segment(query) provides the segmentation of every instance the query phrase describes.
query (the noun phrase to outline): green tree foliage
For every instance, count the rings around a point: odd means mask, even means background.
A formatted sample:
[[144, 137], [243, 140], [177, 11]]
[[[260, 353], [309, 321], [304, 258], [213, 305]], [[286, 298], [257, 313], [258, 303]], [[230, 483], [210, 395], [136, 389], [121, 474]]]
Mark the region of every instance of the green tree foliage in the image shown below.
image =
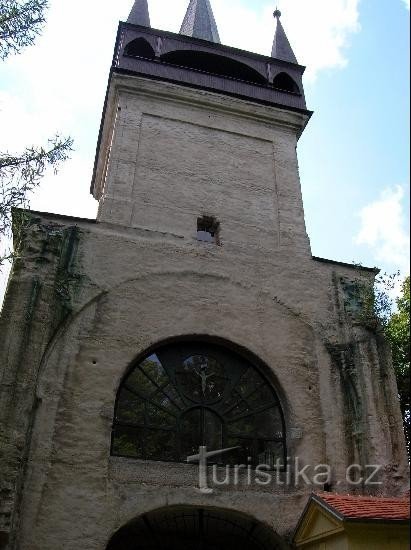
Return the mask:
[[[11, 217], [12, 209], [18, 207], [28, 208], [29, 204], [28, 198], [30, 194], [39, 184], [47, 169], [51, 168], [56, 172], [60, 164], [67, 159], [72, 147], [73, 142], [71, 138], [66, 138], [56, 135], [48, 141], [47, 146], [30, 146], [20, 153], [0, 152], [0, 242], [10, 236], [11, 228]], [[20, 53], [23, 48], [33, 44], [37, 35], [41, 32], [45, 19], [45, 13], [48, 6], [47, 0], [0, 0], [0, 58], [5, 59], [11, 54]], [[20, 224], [15, 221], [14, 229], [15, 237], [15, 247], [19, 240]], [[0, 258], [0, 269], [6, 259], [12, 258], [12, 253], [5, 251]]]
[[391, 345], [393, 362], [397, 380], [401, 408], [404, 424], [404, 428], [408, 449], [409, 449], [411, 433], [410, 432], [411, 416], [410, 393], [410, 277], [408, 276], [403, 283], [400, 297], [396, 300], [397, 306], [397, 311], [391, 315], [385, 326], [385, 332]]
[[36, 38], [40, 33], [45, 21], [45, 12], [48, 6], [47, 0], [28, 0], [24, 1], [10, 0], [0, 0], [0, 58], [4, 59], [13, 53], [20, 53], [23, 48], [33, 44]]

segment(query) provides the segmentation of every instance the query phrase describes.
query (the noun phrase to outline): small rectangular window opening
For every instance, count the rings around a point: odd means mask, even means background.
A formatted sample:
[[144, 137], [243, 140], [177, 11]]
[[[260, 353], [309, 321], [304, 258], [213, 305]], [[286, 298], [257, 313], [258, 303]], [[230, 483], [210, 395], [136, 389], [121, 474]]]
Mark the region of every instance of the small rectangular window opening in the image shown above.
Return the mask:
[[197, 240], [203, 242], [214, 243], [218, 245], [220, 244], [219, 237], [220, 224], [215, 217], [205, 215], [197, 219]]

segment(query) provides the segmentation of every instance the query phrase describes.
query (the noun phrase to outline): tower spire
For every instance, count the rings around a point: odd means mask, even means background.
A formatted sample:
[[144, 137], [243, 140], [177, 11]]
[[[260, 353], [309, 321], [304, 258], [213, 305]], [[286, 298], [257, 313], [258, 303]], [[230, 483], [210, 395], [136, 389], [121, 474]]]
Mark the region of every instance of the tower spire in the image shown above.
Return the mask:
[[215, 20], [211, 6], [210, 0], [190, 0], [188, 8], [179, 33], [182, 34], [206, 40], [217, 43], [220, 43], [220, 39], [217, 26]]
[[298, 63], [295, 55], [291, 47], [283, 27], [280, 20], [281, 14], [281, 10], [276, 9], [273, 14], [276, 20], [276, 29], [273, 43], [272, 52], [272, 57], [280, 60], [289, 62], [294, 63]]
[[148, 5], [148, 0], [135, 0], [127, 21], [128, 23], [145, 26], [147, 27], [151, 27], [150, 20]]

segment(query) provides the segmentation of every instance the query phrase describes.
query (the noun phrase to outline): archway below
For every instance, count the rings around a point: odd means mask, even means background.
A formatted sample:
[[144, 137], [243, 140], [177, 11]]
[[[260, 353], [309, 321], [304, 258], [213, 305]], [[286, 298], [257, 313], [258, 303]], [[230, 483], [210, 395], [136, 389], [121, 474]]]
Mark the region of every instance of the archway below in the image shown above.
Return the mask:
[[229, 510], [195, 507], [174, 506], [156, 510], [139, 517], [116, 532], [107, 546], [107, 550], [279, 550], [286, 547], [270, 529], [249, 516]]

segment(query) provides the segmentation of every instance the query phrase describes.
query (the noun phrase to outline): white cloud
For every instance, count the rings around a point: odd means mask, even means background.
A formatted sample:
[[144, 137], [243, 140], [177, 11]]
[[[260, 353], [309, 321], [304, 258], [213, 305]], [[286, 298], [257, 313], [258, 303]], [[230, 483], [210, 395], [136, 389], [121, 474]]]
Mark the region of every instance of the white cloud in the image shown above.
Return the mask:
[[[305, 0], [280, 0], [276, 3], [282, 11], [282, 23], [299, 62], [307, 66], [305, 80], [314, 80], [318, 73], [325, 69], [344, 67], [347, 63], [347, 49], [351, 35], [359, 31], [359, 0], [313, 0], [309, 2]], [[253, 11], [239, 4], [238, 0], [225, 0], [227, 1], [215, 3], [216, 18], [220, 21], [221, 33], [223, 42], [266, 55], [270, 55], [275, 25], [272, 13], [274, 5], [272, 1], [264, 2], [263, 8], [258, 11]], [[230, 21], [230, 16], [232, 20], [235, 13], [235, 26]]]
[[[45, 212], [50, 212], [50, 205], [61, 203], [58, 213], [70, 216], [89, 218], [96, 218], [97, 203], [89, 193], [89, 185], [91, 178], [93, 166], [93, 159], [84, 158], [80, 155], [75, 155], [73, 159], [62, 166], [57, 175], [49, 172], [42, 182], [40, 187], [32, 198], [30, 206], [33, 210]], [[82, 196], [82, 200], [78, 199]]]
[[409, 273], [410, 251], [410, 239], [405, 207], [405, 192], [403, 187], [397, 186], [392, 188], [388, 188], [383, 191], [378, 199], [363, 208], [360, 212], [361, 226], [356, 239], [356, 244], [366, 245], [370, 248], [376, 260], [387, 265], [394, 270], [399, 269], [404, 274]]
[[409, 11], [410, 9], [410, 0], [402, 0], [405, 5], [408, 9]]
[[334, 68], [344, 68], [348, 62], [347, 54], [351, 36], [360, 31], [359, 14], [359, 0], [318, 0], [309, 2], [298, 0], [283, 0], [285, 13], [284, 18], [284, 24], [289, 26], [289, 34], [295, 45], [296, 54], [303, 64], [307, 65], [307, 79], [313, 79], [322, 70]]

